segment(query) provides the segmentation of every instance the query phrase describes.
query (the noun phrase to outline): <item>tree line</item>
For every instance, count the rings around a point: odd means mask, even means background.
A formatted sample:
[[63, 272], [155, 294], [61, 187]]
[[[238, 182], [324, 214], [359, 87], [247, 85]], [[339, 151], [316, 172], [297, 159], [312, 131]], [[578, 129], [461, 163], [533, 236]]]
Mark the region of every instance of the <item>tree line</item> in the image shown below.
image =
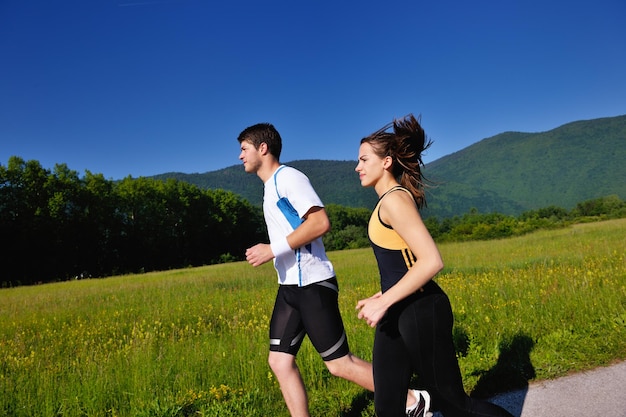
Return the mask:
[[0, 285], [23, 285], [85, 277], [98, 277], [211, 264], [240, 258], [251, 244], [267, 239], [261, 212], [237, 195], [223, 190], [203, 190], [195, 186], [175, 180], [159, 181], [142, 177], [135, 179], [129, 177], [119, 181], [106, 180], [102, 174], [93, 174], [87, 171], [83, 178], [64, 164], [57, 164], [52, 171], [43, 168], [37, 161], [11, 157], [6, 166], [0, 165], [0, 232], [5, 244], [1, 252]]
[[[554, 206], [523, 212], [519, 216], [507, 215], [495, 212], [489, 213], [481, 213], [474, 208], [464, 215], [441, 219], [436, 216], [425, 217], [424, 222], [436, 242], [451, 242], [498, 239], [522, 235], [541, 229], [550, 229], [562, 227], [575, 223], [613, 219], [626, 217], [626, 203], [617, 194], [581, 202], [570, 210]], [[333, 229], [323, 238], [327, 250], [338, 250], [365, 247], [369, 245], [367, 234], [367, 224], [372, 210], [342, 207], [330, 204], [326, 206]]]
[[576, 223], [605, 220], [626, 217], [626, 203], [617, 194], [581, 202], [570, 210], [553, 205], [535, 210], [530, 210], [522, 213], [518, 216], [506, 215], [498, 213], [479, 213], [475, 208], [462, 216], [456, 216], [442, 220], [435, 217], [426, 218], [425, 222], [434, 239], [438, 242], [443, 242], [496, 239], [517, 236], [541, 229], [550, 229], [563, 227]]
[[[22, 285], [89, 277], [99, 277], [198, 266], [243, 259], [245, 249], [258, 242], [268, 241], [262, 210], [236, 194], [219, 189], [204, 189], [183, 181], [128, 177], [120, 181], [106, 180], [103, 175], [86, 172], [83, 178], [64, 164], [56, 164], [53, 170], [44, 169], [37, 161], [11, 157], [6, 166], [0, 165], [0, 231], [5, 247], [0, 253], [0, 286]], [[437, 242], [503, 238], [527, 233], [537, 229], [559, 227], [579, 221], [626, 217], [626, 203], [617, 196], [610, 196], [580, 203], [570, 211], [554, 206], [526, 212], [517, 217], [495, 213], [483, 214], [474, 209], [465, 215], [442, 219], [432, 216], [426, 217], [424, 222]], [[368, 247], [367, 225], [372, 209], [345, 207], [329, 203], [326, 208], [333, 229], [323, 238], [327, 251]]]

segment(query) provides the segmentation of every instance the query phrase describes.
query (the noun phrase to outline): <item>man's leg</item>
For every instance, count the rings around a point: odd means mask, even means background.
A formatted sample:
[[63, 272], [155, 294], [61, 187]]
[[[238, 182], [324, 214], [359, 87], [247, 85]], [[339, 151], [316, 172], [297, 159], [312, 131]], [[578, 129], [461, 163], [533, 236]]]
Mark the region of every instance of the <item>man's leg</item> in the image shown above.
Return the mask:
[[280, 286], [278, 292], [269, 328], [270, 346], [268, 361], [270, 367], [277, 379], [286, 404], [292, 417], [309, 417], [307, 394], [296, 361], [296, 356], [305, 335], [301, 320], [299, 311], [293, 307], [293, 297], [299, 293], [299, 288]]
[[[338, 303], [338, 288], [336, 278], [312, 285], [301, 290], [301, 314], [305, 328], [311, 341], [316, 349], [320, 354], [331, 374], [355, 383], [364, 388], [373, 392], [374, 388], [372, 364], [354, 355], [350, 351]], [[406, 406], [408, 407], [414, 404], [416, 400], [413, 394], [408, 390], [406, 400]]]
[[[342, 378], [357, 384], [362, 387], [374, 393], [374, 388], [372, 364], [350, 353], [344, 357], [325, 362], [326, 365], [332, 375]], [[406, 402], [406, 409], [412, 406], [419, 400], [411, 390], [408, 391]]]
[[372, 364], [361, 359], [350, 353], [342, 357], [325, 362], [328, 369], [332, 375], [342, 378], [355, 383], [368, 390], [373, 392], [374, 388]]
[[286, 353], [270, 351], [268, 359], [269, 364], [278, 381], [286, 404], [292, 417], [309, 417], [308, 402], [306, 391], [299, 370], [295, 361], [295, 356]]

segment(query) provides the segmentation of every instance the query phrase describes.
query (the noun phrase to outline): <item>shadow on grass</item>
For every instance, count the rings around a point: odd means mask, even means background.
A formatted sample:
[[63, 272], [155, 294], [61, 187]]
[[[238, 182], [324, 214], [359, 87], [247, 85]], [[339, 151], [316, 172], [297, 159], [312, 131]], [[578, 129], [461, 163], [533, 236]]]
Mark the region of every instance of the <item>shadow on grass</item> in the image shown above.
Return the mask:
[[480, 378], [470, 395], [479, 398], [485, 398], [490, 397], [496, 394], [516, 390], [523, 389], [528, 387], [528, 381], [535, 378], [535, 371], [530, 359], [530, 353], [534, 345], [534, 341], [528, 336], [522, 334], [518, 334], [502, 341], [499, 346], [500, 354], [497, 362], [495, 366], [487, 371], [479, 372]]
[[364, 410], [366, 410], [373, 401], [374, 399], [374, 394], [368, 391], [364, 391], [352, 400], [351, 406], [349, 411], [343, 411], [340, 415], [340, 417], [361, 417]]
[[535, 345], [531, 337], [523, 334], [517, 334], [512, 337], [504, 339], [499, 346], [500, 354], [496, 365], [489, 370], [477, 373], [480, 377], [470, 396], [478, 398], [490, 398], [495, 403], [503, 407], [516, 416], [520, 416], [527, 393], [530, 380], [535, 378], [535, 370], [530, 359], [530, 353]]

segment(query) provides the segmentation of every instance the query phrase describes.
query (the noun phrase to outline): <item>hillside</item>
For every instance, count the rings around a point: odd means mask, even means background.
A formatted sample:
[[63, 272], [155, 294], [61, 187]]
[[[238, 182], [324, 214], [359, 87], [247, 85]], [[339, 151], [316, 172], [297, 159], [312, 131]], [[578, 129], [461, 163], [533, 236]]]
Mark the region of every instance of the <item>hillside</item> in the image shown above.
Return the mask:
[[[374, 190], [362, 188], [357, 174], [354, 170], [357, 161], [309, 160], [289, 161], [285, 163], [307, 174], [322, 200], [327, 204], [331, 203], [351, 207], [362, 207], [371, 208], [378, 201]], [[187, 181], [200, 187], [209, 189], [220, 188], [234, 192], [242, 196], [255, 205], [261, 206], [262, 202], [263, 189], [261, 181], [257, 176], [245, 172], [242, 165], [236, 165], [219, 170], [200, 174], [167, 173], [152, 177], [158, 179], [174, 178], [183, 181]]]
[[[579, 202], [616, 193], [623, 200], [626, 196], [626, 116], [573, 122], [547, 132], [535, 133], [507, 132], [485, 139], [458, 152], [441, 158], [428, 165], [428, 172], [433, 180], [442, 182], [441, 188], [436, 190], [435, 197], [439, 204], [447, 203], [460, 205], [463, 213], [472, 207], [482, 207], [481, 212], [490, 210], [515, 214], [521, 211], [554, 205], [568, 209], [572, 208]], [[488, 199], [484, 205], [463, 203], [463, 196], [488, 193]], [[511, 207], [504, 207], [509, 202]]]
[[[546, 132], [536, 133], [506, 132], [480, 141], [462, 150], [436, 160], [425, 167], [425, 175], [436, 184], [428, 192], [428, 207], [424, 214], [445, 218], [463, 214], [474, 208], [483, 213], [494, 212], [517, 215], [524, 211], [554, 205], [571, 210], [578, 202], [614, 194], [626, 200], [626, 116], [571, 122]], [[346, 206], [372, 208], [377, 198], [373, 190], [362, 188], [354, 171], [356, 161], [303, 160], [286, 163], [307, 173], [324, 202]], [[240, 164], [220, 170], [199, 174], [167, 173], [152, 177], [159, 179], [174, 178], [192, 183], [203, 188], [222, 188], [241, 195], [255, 205], [261, 205], [262, 187], [258, 178], [245, 172]]]

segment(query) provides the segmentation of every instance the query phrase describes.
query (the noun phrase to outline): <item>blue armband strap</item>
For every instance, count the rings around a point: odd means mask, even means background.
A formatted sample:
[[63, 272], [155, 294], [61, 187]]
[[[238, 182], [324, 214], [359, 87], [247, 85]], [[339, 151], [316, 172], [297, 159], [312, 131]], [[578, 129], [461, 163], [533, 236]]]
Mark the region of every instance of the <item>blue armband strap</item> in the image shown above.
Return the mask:
[[281, 166], [277, 171], [274, 177], [276, 192], [279, 198], [276, 204], [294, 230], [301, 225], [303, 221], [298, 214], [298, 213], [287, 198], [288, 197], [281, 197], [277, 187], [277, 173], [285, 166]]

